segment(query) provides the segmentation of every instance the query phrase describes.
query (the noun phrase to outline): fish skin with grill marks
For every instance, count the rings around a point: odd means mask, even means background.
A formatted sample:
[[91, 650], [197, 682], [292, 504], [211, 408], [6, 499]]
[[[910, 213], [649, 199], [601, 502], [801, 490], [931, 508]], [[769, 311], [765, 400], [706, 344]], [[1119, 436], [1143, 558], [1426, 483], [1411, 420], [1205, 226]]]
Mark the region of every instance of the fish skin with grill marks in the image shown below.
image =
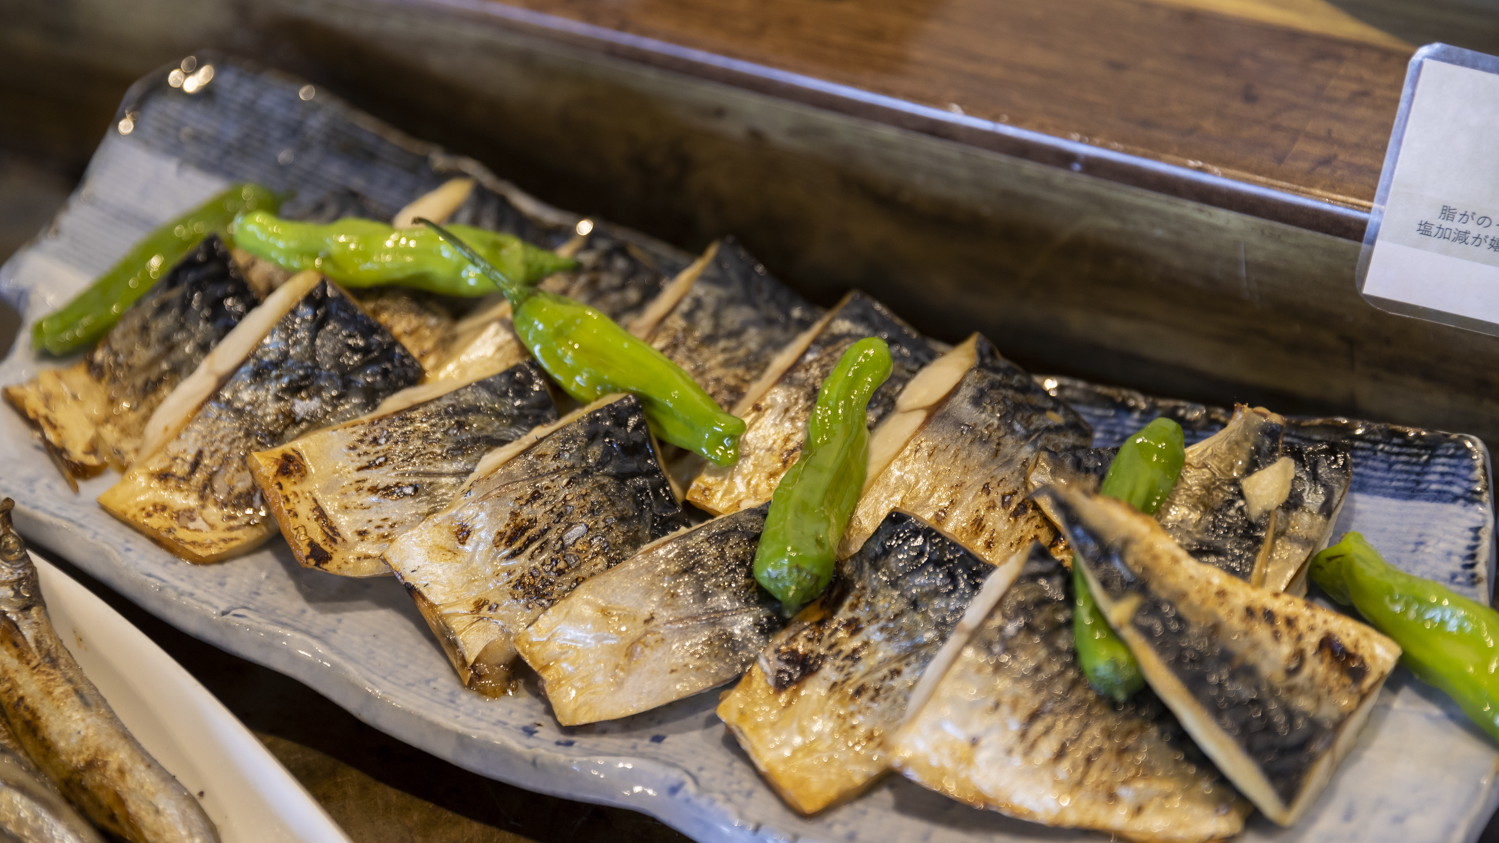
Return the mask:
[[566, 726], [619, 718], [646, 711], [739, 678], [783, 625], [777, 600], [757, 585], [751, 568], [768, 507], [760, 506], [711, 520], [648, 545], [620, 565], [587, 580], [542, 615], [516, 638], [520, 653], [541, 678], [556, 719]]
[[1246, 480], [1264, 470], [1291, 469], [1289, 462], [1279, 465], [1286, 419], [1263, 408], [1248, 408], [1240, 405], [1224, 429], [1186, 449], [1184, 466], [1175, 487], [1155, 515], [1163, 527], [1192, 557], [1255, 584], [1262, 584], [1274, 526], [1274, 516], [1283, 498], [1270, 506], [1256, 506], [1254, 498], [1246, 494]]
[[1060, 518], [1102, 613], [1139, 662], [1146, 681], [1225, 776], [1272, 821], [1289, 826], [1306, 811], [1352, 745], [1401, 650], [1393, 641], [1355, 620], [1295, 596], [1255, 587], [1213, 566], [1193, 561], [1155, 521], [1119, 501], [1058, 490], [1043, 490]]
[[1305, 571], [1311, 556], [1327, 545], [1350, 487], [1353, 469], [1351, 449], [1346, 443], [1286, 444], [1284, 451], [1294, 464], [1295, 473], [1288, 494], [1276, 513], [1270, 550], [1264, 568], [1264, 587], [1273, 590], [1304, 594], [1306, 590]]
[[78, 362], [65, 368], [44, 370], [29, 383], [5, 388], [5, 397], [36, 424], [70, 475], [78, 479], [96, 475], [109, 465], [122, 470], [134, 460], [145, 423], [160, 402], [258, 302], [220, 238], [212, 234], [170, 270], [122, 316], [106, 337]]
[[689, 287], [664, 317], [652, 324], [646, 336], [648, 342], [689, 373], [722, 408], [733, 407], [781, 349], [815, 323], [821, 311], [770, 275], [765, 268], [733, 240], [726, 239], [712, 252]]
[[384, 556], [413, 597], [465, 685], [487, 695], [503, 695], [511, 689], [511, 668], [517, 656], [514, 637], [583, 581], [624, 561], [638, 548], [687, 525], [663, 472], [638, 398], [610, 395], [487, 456], [450, 504], [392, 542]]
[[673, 278], [687, 266], [689, 261], [677, 254], [660, 249], [654, 250], [614, 232], [611, 228], [601, 225], [591, 231], [571, 256], [580, 263], [577, 269], [555, 274], [540, 283], [542, 288], [584, 303], [596, 308], [627, 329], [631, 327], [653, 300]]
[[896, 396], [917, 371], [939, 357], [939, 346], [914, 330], [874, 299], [857, 291], [846, 296], [814, 329], [798, 339], [806, 344], [800, 354], [768, 384], [764, 377], [734, 411], [746, 423], [746, 430], [739, 440], [739, 460], [731, 466], [708, 465], [691, 483], [686, 499], [712, 514], [730, 513], [769, 501], [780, 479], [800, 457], [806, 437], [806, 425], [821, 386], [850, 345], [869, 336], [885, 340], [893, 362], [890, 377], [872, 395], [866, 411], [867, 426], [874, 427], [894, 408]]
[[1037, 543], [1004, 568], [1024, 563], [1012, 582], [996, 572], [929, 670], [891, 747], [894, 767], [912, 780], [966, 804], [1046, 825], [1097, 830], [1140, 843], [1196, 843], [1230, 837], [1241, 830], [1249, 807], [1203, 755], [1156, 696], [1147, 690], [1118, 705], [1092, 690], [1075, 657], [1071, 576], [1059, 561]]
[[[141, 459], [99, 499], [106, 510], [190, 562], [214, 562], [258, 546], [276, 530], [249, 472], [247, 454], [284, 443], [309, 430], [353, 418], [375, 408], [384, 397], [418, 381], [422, 369], [409, 352], [328, 281], [318, 279], [286, 309], [247, 354], [199, 405], [184, 407], [174, 435]], [[303, 288], [295, 281], [282, 288], [288, 298]]]
[[797, 811], [808, 815], [859, 795], [888, 769], [887, 737], [900, 723], [915, 684], [994, 568], [934, 528], [903, 512], [890, 513], [858, 553], [842, 562], [827, 593], [806, 608], [765, 649], [750, 672], [720, 702], [717, 712], [771, 786]]
[[542, 372], [531, 362], [471, 383], [453, 385], [445, 393], [423, 386], [395, 396], [370, 415], [310, 433], [279, 447], [250, 454], [250, 469], [297, 560], [305, 566], [344, 576], [378, 576], [392, 573], [381, 555], [392, 540], [450, 501], [484, 454], [558, 418]]
[[1092, 438], [1088, 425], [1069, 407], [1043, 391], [1025, 371], [1001, 357], [988, 340], [976, 334], [951, 353], [956, 365], [966, 353], [967, 367], [954, 366], [948, 376], [958, 378], [949, 388], [929, 391], [916, 379], [897, 401], [895, 413], [873, 435], [870, 449], [894, 452], [877, 473], [873, 471], [840, 546], [840, 555], [852, 553], [891, 510], [905, 510], [935, 525], [991, 564], [1001, 564], [1036, 541], [1049, 545], [1057, 533], [1027, 494], [1026, 471], [1037, 452], [1084, 445]]

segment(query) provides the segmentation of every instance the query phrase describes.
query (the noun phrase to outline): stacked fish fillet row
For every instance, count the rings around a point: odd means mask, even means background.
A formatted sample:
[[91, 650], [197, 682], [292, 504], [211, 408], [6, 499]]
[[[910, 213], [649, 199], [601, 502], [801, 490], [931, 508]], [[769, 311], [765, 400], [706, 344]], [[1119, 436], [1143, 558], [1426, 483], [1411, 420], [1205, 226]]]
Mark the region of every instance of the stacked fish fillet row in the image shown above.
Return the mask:
[[[406, 586], [466, 686], [489, 695], [510, 693], [522, 661], [535, 672], [562, 725], [625, 717], [734, 681], [717, 710], [773, 789], [807, 815], [856, 796], [890, 769], [961, 801], [1039, 823], [1101, 830], [1130, 840], [1216, 840], [1239, 832], [1251, 805], [1289, 825], [1315, 798], [1359, 729], [1399, 650], [1371, 629], [1296, 596], [1308, 556], [1326, 542], [1352, 475], [1346, 446], [1293, 446], [1284, 417], [1241, 407], [1225, 430], [1190, 449], [1182, 481], [1156, 521], [1093, 494], [1109, 454], [1092, 450], [1089, 426], [977, 334], [952, 348], [920, 335], [873, 299], [856, 291], [825, 312], [782, 285], [731, 240], [717, 243], [690, 265], [627, 230], [589, 223], [570, 231], [530, 220], [504, 195], [455, 184], [413, 204], [420, 215], [501, 228], [576, 257], [581, 267], [543, 285], [596, 306], [687, 369], [719, 403], [747, 422], [739, 463], [723, 468], [657, 445], [634, 396], [609, 396], [584, 407], [563, 407], [513, 335], [504, 302], [458, 303], [394, 289], [356, 296], [309, 272], [292, 277], [210, 239], [172, 271], [84, 359], [4, 390], [71, 478], [123, 471], [99, 500], [107, 510], [192, 563], [226, 560], [280, 533], [303, 565], [343, 576], [395, 575]], [[870, 478], [843, 542], [833, 587], [788, 622], [749, 572], [772, 489], [797, 458], [818, 386], [851, 342], [879, 335], [892, 349], [893, 375], [870, 402]], [[1150, 688], [1117, 705], [1093, 692], [1074, 658], [1069, 565], [1079, 564], [1113, 624], [1138, 656]], [[347, 211], [333, 198], [301, 215], [331, 221]]]

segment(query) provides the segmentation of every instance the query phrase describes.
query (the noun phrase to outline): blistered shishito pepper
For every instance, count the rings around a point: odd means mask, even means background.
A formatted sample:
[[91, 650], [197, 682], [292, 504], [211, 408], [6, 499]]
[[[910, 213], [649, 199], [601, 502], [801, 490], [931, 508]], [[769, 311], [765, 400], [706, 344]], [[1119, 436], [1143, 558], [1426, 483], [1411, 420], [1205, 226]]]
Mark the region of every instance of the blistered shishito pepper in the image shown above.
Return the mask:
[[780, 480], [773, 494], [753, 565], [755, 580], [782, 603], [783, 612], [788, 616], [823, 592], [833, 576], [836, 549], [858, 502], [866, 478], [868, 454], [867, 406], [873, 393], [891, 375], [892, 363], [888, 345], [876, 336], [860, 340], [847, 349], [821, 387], [807, 424], [807, 437], [799, 459]]
[[[324, 224], [288, 221], [266, 212], [243, 214], [235, 223], [236, 244], [246, 251], [291, 270], [315, 270], [342, 286], [354, 288], [385, 286], [400, 286], [441, 294], [476, 297], [494, 292], [494, 285], [479, 268], [433, 230], [426, 228], [401, 228], [369, 219], [347, 218]], [[529, 244], [511, 235], [455, 224], [449, 230], [506, 277], [522, 285], [534, 285], [548, 275], [576, 267], [575, 261]]]
[[696, 453], [719, 465], [731, 465], [738, 460], [738, 442], [746, 423], [723, 410], [681, 367], [592, 307], [514, 280], [473, 250], [454, 231], [420, 219], [493, 287], [498, 287], [511, 304], [513, 328], [522, 343], [554, 381], [573, 398], [585, 402], [619, 391], [637, 395], [657, 437]]
[[[1100, 488], [1101, 495], [1122, 500], [1142, 513], [1154, 515], [1167, 498], [1178, 480], [1185, 461], [1183, 432], [1178, 424], [1165, 418], [1157, 418], [1123, 443], [1111, 463]], [[1073, 561], [1074, 600], [1074, 633], [1079, 664], [1091, 684], [1099, 693], [1121, 702], [1143, 687], [1144, 680], [1136, 659], [1108, 624], [1099, 610], [1078, 563]]]
[[1374, 627], [1392, 639], [1402, 648], [1401, 662], [1419, 678], [1445, 692], [1493, 740], [1499, 741], [1499, 612], [1437, 583], [1402, 571], [1388, 564], [1359, 533], [1349, 532], [1338, 543], [1314, 555], [1308, 567], [1308, 578], [1336, 602], [1352, 606]]
[[92, 345], [112, 328], [126, 309], [143, 295], [167, 272], [212, 232], [229, 239], [227, 230], [239, 214], [258, 209], [279, 207], [280, 198], [270, 190], [254, 184], [235, 184], [212, 197], [207, 201], [158, 228], [136, 244], [114, 265], [63, 307], [35, 323], [32, 329], [32, 346], [56, 355], [67, 354]]

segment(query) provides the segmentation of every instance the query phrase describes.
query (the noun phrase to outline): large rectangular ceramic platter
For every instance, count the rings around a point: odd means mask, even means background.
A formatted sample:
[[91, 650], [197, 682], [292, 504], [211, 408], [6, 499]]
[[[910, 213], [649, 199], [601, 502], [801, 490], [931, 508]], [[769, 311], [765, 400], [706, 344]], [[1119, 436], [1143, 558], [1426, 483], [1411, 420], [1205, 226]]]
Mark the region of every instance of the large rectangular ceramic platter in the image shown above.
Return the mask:
[[[810, 819], [796, 816], [766, 787], [713, 714], [716, 693], [704, 694], [646, 715], [592, 727], [560, 728], [533, 687], [505, 700], [484, 698], [463, 688], [396, 581], [340, 579], [298, 567], [282, 543], [222, 564], [195, 566], [179, 561], [103, 512], [94, 501], [111, 478], [95, 479], [73, 494], [18, 416], [0, 413], [0, 491], [21, 501], [20, 528], [174, 625], [228, 650], [296, 677], [376, 727], [474, 771], [534, 790], [639, 809], [701, 840], [794, 840], [1007, 841], [1103, 839], [1097, 836], [1042, 828], [964, 807], [892, 776], [860, 799]], [[61, 303], [154, 226], [233, 180], [252, 180], [309, 195], [350, 188], [395, 208], [458, 170], [482, 177], [494, 190], [509, 190], [475, 165], [405, 137], [304, 83], [221, 57], [201, 54], [134, 87], [77, 192], [51, 228], [0, 270], [0, 289], [29, 322]], [[1445, 700], [1401, 673], [1387, 687], [1359, 744], [1319, 803], [1297, 828], [1281, 829], [1253, 820], [1243, 839], [1290, 841], [1464, 841], [1476, 838], [1495, 805], [1494, 750]], [[1340, 529], [1363, 529], [1390, 555], [1487, 601], [1492, 577], [1491, 488], [1486, 450], [1471, 437], [1330, 420], [1305, 435], [1348, 435], [1356, 444], [1354, 486]], [[1212, 424], [1215, 411], [1053, 380], [1097, 424], [1102, 445], [1161, 408], [1181, 417], [1197, 432]], [[21, 343], [0, 366], [0, 383], [21, 383], [46, 364]], [[560, 228], [577, 219], [511, 193], [527, 212]]]

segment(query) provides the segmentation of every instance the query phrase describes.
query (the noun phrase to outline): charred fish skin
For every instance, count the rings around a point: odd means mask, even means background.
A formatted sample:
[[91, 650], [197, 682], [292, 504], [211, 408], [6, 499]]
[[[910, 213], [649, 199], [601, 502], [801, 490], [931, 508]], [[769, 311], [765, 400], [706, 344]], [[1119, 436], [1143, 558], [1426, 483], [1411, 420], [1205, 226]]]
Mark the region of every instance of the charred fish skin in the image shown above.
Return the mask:
[[10, 522], [11, 499], [0, 502], [0, 615], [7, 621], [0, 625], [0, 710], [19, 743], [66, 797], [99, 827], [138, 843], [170, 841], [218, 841], [217, 829], [194, 797], [134, 739], [78, 665], [52, 627], [39, 586], [37, 572], [24, 543]]
[[999, 356], [988, 341], [979, 336], [975, 363], [949, 392], [936, 403], [893, 458], [868, 483], [840, 547], [846, 555], [861, 543], [891, 510], [904, 510], [928, 521], [996, 566], [1036, 541], [1049, 544], [1056, 534], [1027, 492], [1027, 467], [1036, 452], [1074, 448], [1090, 442], [1091, 430], [1075, 412], [1040, 389], [1025, 372]]
[[741, 677], [783, 624], [777, 601], [756, 584], [751, 568], [768, 507], [760, 506], [711, 520], [648, 545], [620, 565], [587, 580], [544, 613], [516, 638], [519, 652], [538, 674], [557, 720], [565, 727], [619, 718], [647, 711]]
[[25, 750], [0, 715], [0, 836], [7, 840], [40, 841], [47, 843], [103, 843], [103, 838], [66, 800], [58, 789], [25, 754]]
[[580, 263], [579, 269], [554, 275], [542, 282], [543, 288], [593, 306], [627, 328], [635, 322], [672, 278], [688, 266], [688, 261], [676, 254], [650, 250], [603, 227], [595, 227], [572, 256]]
[[1327, 545], [1352, 481], [1352, 449], [1346, 443], [1330, 443], [1287, 444], [1284, 449], [1286, 456], [1294, 463], [1295, 473], [1288, 495], [1276, 514], [1263, 586], [1273, 590], [1305, 594], [1305, 570], [1310, 557]]
[[821, 386], [847, 348], [864, 337], [877, 336], [886, 341], [892, 360], [892, 373], [871, 398], [867, 410], [868, 426], [873, 427], [893, 409], [896, 396], [915, 373], [938, 357], [939, 348], [869, 296], [857, 291], [849, 295], [825, 318], [797, 359], [757, 395], [747, 395], [736, 412], [748, 426], [739, 443], [740, 458], [734, 465], [725, 467], [709, 465], [693, 480], [686, 499], [711, 513], [730, 513], [768, 501], [782, 475], [799, 459], [806, 435], [806, 424]]
[[612, 395], [535, 434], [514, 444], [498, 466], [482, 463], [452, 503], [391, 543], [384, 557], [416, 601], [466, 686], [492, 696], [509, 692], [516, 635], [579, 584], [627, 559], [635, 549], [687, 525], [662, 469], [638, 398]]
[[689, 373], [722, 407], [734, 407], [779, 350], [816, 322], [821, 311], [770, 275], [768, 271], [733, 240], [726, 239], [683, 297], [651, 331], [646, 340]]
[[797, 811], [809, 815], [855, 796], [872, 784], [888, 767], [887, 737], [901, 721], [913, 688], [931, 659], [954, 628], [993, 567], [934, 528], [903, 512], [891, 513], [859, 552], [843, 562], [829, 591], [803, 611], [765, 649], [750, 672], [720, 702], [717, 712], [771, 786]]
[[910, 779], [967, 804], [1047, 825], [1097, 830], [1135, 841], [1183, 843], [1224, 839], [1241, 831], [1249, 807], [1211, 765], [1154, 695], [1144, 691], [1119, 706], [1093, 691], [1077, 663], [1074, 646], [1069, 572], [1048, 551], [1033, 543], [1015, 580], [988, 606], [981, 594], [969, 613], [982, 612], [969, 634], [957, 633], [929, 669], [930, 695], [913, 701], [910, 713], [891, 743], [893, 766]]
[[[574, 226], [546, 220], [525, 210], [509, 197], [482, 184], [477, 184], [450, 217], [449, 222], [510, 234], [524, 241], [555, 250], [574, 236]], [[390, 218], [388, 213], [380, 219]]]
[[98, 499], [105, 509], [190, 562], [213, 562], [253, 547], [268, 538], [275, 528], [249, 470], [247, 454], [279, 445], [311, 429], [344, 421], [372, 410], [386, 395], [415, 383], [423, 372], [409, 352], [328, 281], [320, 279], [277, 323], [170, 441], [143, 459]]
[[534, 363], [526, 363], [411, 405], [315, 431], [278, 448], [252, 453], [249, 468], [293, 553], [301, 565], [344, 576], [390, 575], [382, 554], [392, 540], [450, 501], [485, 453], [516, 440], [534, 428], [555, 421], [557, 415], [543, 375]]
[[1048, 491], [1103, 613], [1140, 662], [1146, 680], [1225, 775], [1265, 814], [1282, 826], [1294, 822], [1318, 794], [1357, 735], [1380, 688], [1400, 655], [1395, 643], [1356, 621], [1293, 596], [1256, 588], [1211, 565], [1197, 564], [1151, 519], [1114, 500]]
[[1248, 493], [1255, 485], [1248, 479], [1266, 470], [1283, 473], [1287, 482], [1291, 476], [1290, 462], [1274, 465], [1280, 460], [1285, 419], [1264, 409], [1239, 406], [1224, 429], [1187, 449], [1185, 465], [1175, 488], [1157, 513], [1157, 521], [1193, 558], [1256, 584], [1263, 583], [1265, 559], [1274, 529], [1274, 514], [1283, 499], [1262, 506]]
[[75, 477], [93, 476], [108, 464], [123, 469], [134, 459], [145, 421], [164, 398], [258, 302], [220, 238], [211, 234], [133, 305], [99, 344], [69, 369], [44, 371], [29, 384], [5, 388], [5, 396], [15, 407], [34, 421]]

